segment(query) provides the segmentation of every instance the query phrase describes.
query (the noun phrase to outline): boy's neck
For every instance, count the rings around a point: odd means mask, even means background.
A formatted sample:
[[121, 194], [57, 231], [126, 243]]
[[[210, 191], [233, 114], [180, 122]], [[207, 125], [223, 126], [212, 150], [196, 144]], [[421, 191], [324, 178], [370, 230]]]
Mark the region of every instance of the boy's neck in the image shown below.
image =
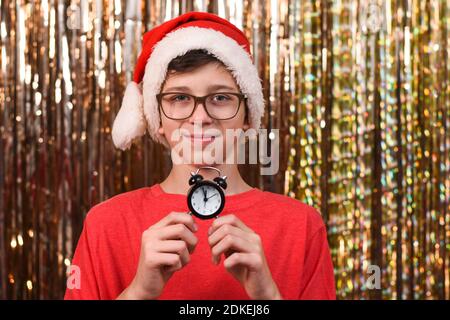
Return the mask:
[[[186, 194], [190, 188], [188, 181], [191, 175], [191, 172], [195, 172], [201, 165], [192, 165], [183, 164], [179, 165], [174, 165], [168, 176], [160, 185], [164, 192], [178, 194]], [[223, 164], [225, 165], [217, 165], [213, 166], [221, 171], [221, 176], [227, 176], [227, 188], [225, 192], [228, 195], [237, 194], [251, 190], [253, 188], [244, 181], [240, 174], [236, 164], [232, 165]], [[219, 174], [214, 170], [200, 170], [199, 174], [201, 174], [205, 180], [212, 180]]]

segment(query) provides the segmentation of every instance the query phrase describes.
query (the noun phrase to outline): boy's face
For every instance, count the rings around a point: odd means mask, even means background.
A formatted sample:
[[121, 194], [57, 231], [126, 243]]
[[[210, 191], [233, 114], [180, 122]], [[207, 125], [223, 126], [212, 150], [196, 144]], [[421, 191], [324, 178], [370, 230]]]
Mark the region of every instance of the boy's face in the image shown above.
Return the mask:
[[[182, 157], [184, 162], [193, 163], [202, 165], [211, 163], [206, 163], [204, 158], [211, 154], [211, 150], [220, 148], [223, 156], [218, 160], [225, 162], [225, 156], [230, 147], [236, 151], [236, 138], [230, 139], [233, 144], [226, 141], [227, 134], [227, 130], [240, 129], [246, 131], [249, 127], [246, 117], [246, 111], [245, 102], [241, 101], [237, 114], [233, 118], [225, 120], [218, 120], [211, 118], [205, 110], [205, 106], [200, 102], [191, 117], [183, 120], [175, 120], [168, 118], [161, 111], [161, 124], [158, 132], [165, 137], [172, 151], [181, 149], [185, 150], [190, 149], [190, 153], [176, 152]], [[215, 63], [209, 63], [192, 71], [184, 73], [173, 73], [168, 75], [161, 89], [161, 93], [170, 92], [177, 92], [190, 94], [199, 97], [214, 93], [227, 92], [241, 93], [231, 73], [222, 65]], [[177, 99], [184, 99], [182, 96]]]

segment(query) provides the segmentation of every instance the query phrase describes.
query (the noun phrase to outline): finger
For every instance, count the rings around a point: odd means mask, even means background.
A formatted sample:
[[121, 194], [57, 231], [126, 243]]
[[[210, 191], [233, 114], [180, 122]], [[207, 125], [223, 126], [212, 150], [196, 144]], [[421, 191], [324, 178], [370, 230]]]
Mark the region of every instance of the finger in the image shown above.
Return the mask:
[[182, 223], [183, 224], [187, 226], [192, 232], [197, 232], [198, 228], [192, 215], [189, 214], [185, 212], [171, 212], [162, 219], [150, 227], [157, 229], [162, 228], [169, 225]]
[[180, 255], [182, 266], [186, 265], [190, 260], [190, 256], [188, 250], [186, 242], [185, 242], [181, 240], [165, 240], [163, 241], [159, 241], [155, 248], [157, 252], [170, 253], [175, 253]]
[[188, 246], [188, 252], [192, 253], [198, 241], [197, 237], [193, 234], [191, 230], [187, 228], [185, 224], [177, 224], [175, 225], [170, 225], [160, 229], [160, 233], [159, 238], [161, 240], [182, 240], [186, 242]]
[[228, 270], [233, 268], [237, 266], [243, 266], [247, 267], [252, 271], [257, 271], [261, 269], [263, 263], [262, 262], [261, 258], [258, 254], [252, 253], [241, 253], [237, 252], [232, 254], [224, 260], [224, 267]]
[[182, 264], [179, 255], [174, 253], [157, 253], [155, 257], [156, 265], [156, 266], [161, 267], [166, 267], [171, 271], [173, 271], [178, 270], [182, 268]]
[[247, 232], [245, 232], [241, 229], [229, 224], [226, 224], [221, 226], [214, 232], [208, 237], [208, 242], [211, 247], [213, 247], [214, 246], [228, 234], [243, 238], [248, 238], [251, 234]]
[[244, 239], [233, 235], [227, 235], [220, 241], [211, 249], [212, 256], [212, 260], [214, 264], [219, 264], [220, 262], [221, 255], [226, 253], [241, 252], [245, 252], [249, 253], [253, 252], [257, 252], [256, 245]]
[[247, 232], [253, 232], [253, 230], [248, 227], [237, 217], [233, 214], [228, 214], [230, 215], [225, 215], [218, 218], [214, 220], [209, 229], [208, 234], [211, 234], [217, 229], [221, 226], [225, 224], [229, 224], [239, 228]]

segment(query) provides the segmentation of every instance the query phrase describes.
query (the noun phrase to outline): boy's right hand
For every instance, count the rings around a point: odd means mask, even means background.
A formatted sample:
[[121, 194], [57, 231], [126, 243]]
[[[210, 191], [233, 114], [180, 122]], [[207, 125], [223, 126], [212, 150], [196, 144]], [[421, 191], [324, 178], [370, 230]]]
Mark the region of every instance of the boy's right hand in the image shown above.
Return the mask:
[[140, 256], [136, 274], [132, 282], [117, 299], [154, 299], [158, 298], [167, 282], [175, 271], [179, 270], [190, 261], [190, 255], [194, 250], [198, 241], [197, 237], [193, 233], [197, 231], [197, 226], [192, 216], [186, 213], [176, 212], [171, 213], [144, 231], [142, 235]]

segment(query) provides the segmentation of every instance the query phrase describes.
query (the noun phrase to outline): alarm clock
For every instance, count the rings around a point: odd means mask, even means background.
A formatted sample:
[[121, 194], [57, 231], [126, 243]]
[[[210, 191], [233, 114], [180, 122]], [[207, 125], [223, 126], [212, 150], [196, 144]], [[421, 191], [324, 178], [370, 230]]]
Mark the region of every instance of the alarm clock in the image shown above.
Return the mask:
[[[188, 182], [191, 187], [188, 192], [187, 199], [188, 207], [190, 211], [189, 213], [201, 219], [206, 219], [217, 218], [217, 217], [223, 209], [225, 204], [225, 196], [224, 191], [227, 187], [226, 176], [221, 176], [220, 170], [214, 167], [200, 167], [196, 172], [192, 172]], [[203, 169], [208, 169], [218, 171], [218, 177], [215, 177], [212, 181], [204, 179], [198, 172]]]

